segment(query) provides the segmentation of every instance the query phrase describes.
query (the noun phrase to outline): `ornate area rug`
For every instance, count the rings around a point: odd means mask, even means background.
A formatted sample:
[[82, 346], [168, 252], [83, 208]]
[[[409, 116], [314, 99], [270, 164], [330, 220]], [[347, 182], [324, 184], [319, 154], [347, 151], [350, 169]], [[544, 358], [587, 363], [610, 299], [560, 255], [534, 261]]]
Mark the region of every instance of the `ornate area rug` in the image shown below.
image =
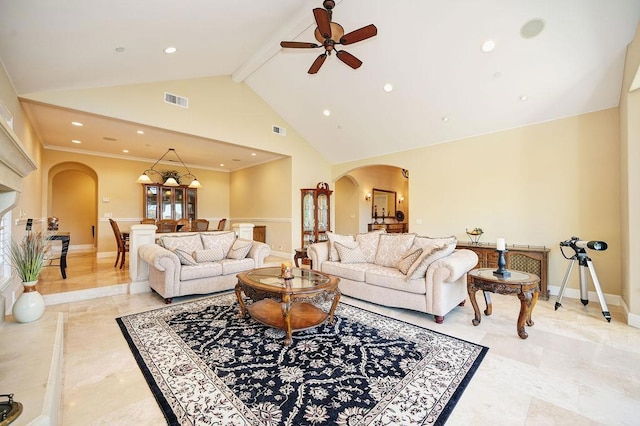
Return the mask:
[[337, 307], [334, 325], [324, 324], [312, 329], [294, 332], [291, 346], [283, 346], [284, 333], [261, 324], [248, 317], [239, 319], [239, 306], [233, 292], [118, 318], [118, 323], [169, 425], [358, 425], [443, 424], [488, 350], [484, 347], [342, 303]]

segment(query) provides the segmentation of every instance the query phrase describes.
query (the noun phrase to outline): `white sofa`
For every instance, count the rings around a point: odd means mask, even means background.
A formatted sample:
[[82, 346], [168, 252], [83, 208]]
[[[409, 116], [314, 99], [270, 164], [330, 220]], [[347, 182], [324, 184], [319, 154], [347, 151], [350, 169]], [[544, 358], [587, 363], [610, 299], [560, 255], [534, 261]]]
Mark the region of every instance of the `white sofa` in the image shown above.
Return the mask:
[[307, 251], [313, 269], [340, 277], [339, 289], [345, 295], [382, 305], [403, 308], [433, 314], [437, 323], [442, 323], [446, 314], [459, 305], [463, 305], [467, 295], [467, 272], [474, 268], [478, 261], [478, 257], [473, 251], [464, 249], [456, 250], [456, 237], [440, 238], [419, 237], [414, 234], [394, 234], [375, 231], [355, 236], [347, 236], [328, 233], [329, 241], [310, 245]]
[[166, 303], [170, 303], [174, 297], [196, 294], [205, 294], [233, 289], [237, 282], [236, 274], [263, 266], [265, 258], [271, 253], [268, 245], [260, 242], [237, 238], [233, 232], [208, 232], [192, 233], [179, 233], [157, 234], [156, 244], [141, 245], [138, 251], [139, 257], [149, 265], [149, 286], [164, 298]]

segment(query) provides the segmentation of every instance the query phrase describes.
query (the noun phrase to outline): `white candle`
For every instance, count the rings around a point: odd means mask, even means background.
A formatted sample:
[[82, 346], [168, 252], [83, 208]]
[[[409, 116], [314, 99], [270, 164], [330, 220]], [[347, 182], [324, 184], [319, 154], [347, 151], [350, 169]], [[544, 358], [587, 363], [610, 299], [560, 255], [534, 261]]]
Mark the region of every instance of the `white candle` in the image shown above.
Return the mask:
[[505, 240], [504, 238], [498, 238], [497, 241], [496, 245], [496, 249], [499, 251], [504, 251], [506, 247]]

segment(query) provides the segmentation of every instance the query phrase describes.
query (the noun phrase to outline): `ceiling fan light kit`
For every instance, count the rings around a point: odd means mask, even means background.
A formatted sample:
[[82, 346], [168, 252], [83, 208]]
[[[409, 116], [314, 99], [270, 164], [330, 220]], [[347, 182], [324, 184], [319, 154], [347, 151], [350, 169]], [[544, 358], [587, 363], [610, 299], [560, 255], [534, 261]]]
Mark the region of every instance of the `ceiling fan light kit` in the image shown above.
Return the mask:
[[335, 45], [349, 45], [372, 37], [377, 35], [377, 28], [372, 24], [366, 26], [346, 34], [343, 27], [339, 24], [332, 21], [332, 10], [336, 3], [331, 0], [326, 0], [322, 3], [324, 8], [317, 8], [313, 9], [313, 13], [317, 26], [314, 32], [314, 36], [320, 44], [307, 42], [283, 41], [279, 44], [284, 48], [316, 48], [323, 47], [325, 51], [315, 59], [308, 71], [309, 74], [316, 74], [319, 70], [328, 56], [334, 51], [339, 60], [354, 69], [359, 68], [363, 62], [351, 54], [343, 50], [337, 50]]

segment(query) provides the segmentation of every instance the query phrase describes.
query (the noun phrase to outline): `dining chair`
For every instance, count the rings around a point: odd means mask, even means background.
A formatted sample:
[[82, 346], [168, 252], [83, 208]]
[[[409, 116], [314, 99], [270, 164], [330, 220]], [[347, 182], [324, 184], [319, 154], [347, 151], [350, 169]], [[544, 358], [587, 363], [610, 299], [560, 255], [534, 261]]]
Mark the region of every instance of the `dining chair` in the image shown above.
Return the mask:
[[177, 220], [176, 224], [177, 228], [176, 228], [178, 232], [186, 232], [190, 231], [190, 227], [189, 220], [185, 218], [184, 218]]
[[112, 219], [109, 219], [114, 235], [116, 239], [117, 247], [117, 256], [114, 265], [115, 268], [120, 260], [120, 269], [124, 268], [126, 254], [129, 250], [129, 233], [122, 233], [119, 229], [117, 222]]
[[227, 219], [225, 217], [218, 222], [217, 230], [221, 230], [220, 231], [225, 229], [225, 227]]
[[155, 225], [156, 224], [156, 220], [152, 218], [145, 218], [140, 221], [141, 224], [151, 224]]
[[177, 222], [176, 220], [168, 219], [163, 219], [158, 221], [156, 225], [158, 229], [157, 230], [158, 233], [175, 232], [177, 231]]
[[195, 219], [192, 223], [191, 230], [194, 231], [206, 231], [208, 230], [209, 222], [207, 219]]

